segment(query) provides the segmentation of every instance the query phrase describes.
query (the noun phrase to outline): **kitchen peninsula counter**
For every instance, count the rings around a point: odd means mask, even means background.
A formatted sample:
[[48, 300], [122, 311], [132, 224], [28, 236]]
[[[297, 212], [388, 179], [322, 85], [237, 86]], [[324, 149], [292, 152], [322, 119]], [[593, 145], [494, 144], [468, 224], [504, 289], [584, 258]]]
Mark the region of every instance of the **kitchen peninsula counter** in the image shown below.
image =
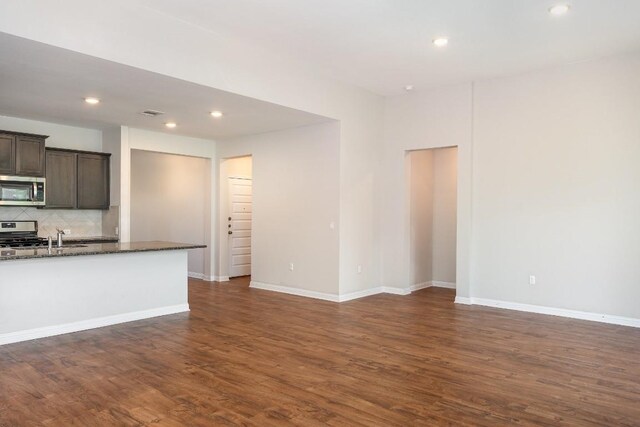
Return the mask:
[[151, 242], [93, 243], [79, 245], [69, 242], [61, 248], [54, 247], [50, 250], [47, 248], [24, 248], [16, 249], [4, 248], [0, 249], [0, 261], [39, 258], [47, 258], [115, 254], [138, 252], [164, 251], [173, 250], [196, 249], [206, 248], [206, 245], [189, 244], [160, 241], [149, 241]]
[[205, 245], [156, 241], [146, 242], [107, 243], [63, 246], [61, 250], [54, 248], [0, 249], [0, 345], [80, 331], [149, 318], [188, 312], [188, 250], [203, 249]]

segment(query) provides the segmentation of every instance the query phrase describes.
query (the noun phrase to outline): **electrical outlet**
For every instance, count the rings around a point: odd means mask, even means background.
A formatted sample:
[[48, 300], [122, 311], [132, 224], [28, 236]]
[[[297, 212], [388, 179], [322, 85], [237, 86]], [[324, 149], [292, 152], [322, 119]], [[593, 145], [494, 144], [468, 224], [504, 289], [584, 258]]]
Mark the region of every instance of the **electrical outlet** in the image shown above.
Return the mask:
[[529, 278], [529, 284], [531, 285], [535, 285], [536, 283], [536, 276], [532, 275], [530, 275]]
[[63, 231], [65, 234], [66, 235], [71, 235], [72, 233], [71, 229], [63, 229]]
[[359, 265], [357, 267], [357, 273], [360, 274], [362, 273], [362, 267], [363, 266]]
[[119, 236], [119, 228], [117, 225], [115, 228], [115, 235], [118, 236]]
[[289, 269], [290, 271], [294, 271], [294, 264], [292, 263], [289, 264]]

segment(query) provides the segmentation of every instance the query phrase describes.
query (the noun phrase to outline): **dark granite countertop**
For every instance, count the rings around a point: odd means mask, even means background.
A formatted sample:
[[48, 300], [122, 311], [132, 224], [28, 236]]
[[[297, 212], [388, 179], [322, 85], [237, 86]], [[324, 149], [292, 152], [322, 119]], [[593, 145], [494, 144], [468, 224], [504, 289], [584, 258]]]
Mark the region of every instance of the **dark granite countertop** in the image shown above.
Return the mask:
[[148, 242], [134, 242], [112, 243], [86, 244], [88, 245], [70, 245], [61, 249], [54, 248], [50, 251], [46, 248], [13, 249], [5, 248], [0, 249], [0, 261], [4, 261], [20, 259], [45, 258], [49, 258], [71, 256], [78, 256], [112, 254], [156, 251], [179, 250], [206, 248], [206, 245], [187, 244], [181, 243], [158, 241], [152, 241]]
[[90, 236], [86, 237], [72, 236], [67, 237], [63, 236], [63, 242], [75, 243], [80, 242], [86, 242], [105, 243], [118, 242], [120, 238], [112, 236]]

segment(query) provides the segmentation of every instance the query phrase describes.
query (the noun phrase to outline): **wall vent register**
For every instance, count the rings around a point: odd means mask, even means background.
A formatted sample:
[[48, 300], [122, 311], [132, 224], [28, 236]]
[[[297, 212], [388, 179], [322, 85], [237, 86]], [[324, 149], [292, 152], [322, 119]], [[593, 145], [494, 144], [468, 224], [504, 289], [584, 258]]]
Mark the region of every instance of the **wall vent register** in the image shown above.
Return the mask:
[[164, 114], [165, 113], [157, 110], [145, 110], [141, 112], [141, 114], [146, 116], [153, 117], [159, 116]]

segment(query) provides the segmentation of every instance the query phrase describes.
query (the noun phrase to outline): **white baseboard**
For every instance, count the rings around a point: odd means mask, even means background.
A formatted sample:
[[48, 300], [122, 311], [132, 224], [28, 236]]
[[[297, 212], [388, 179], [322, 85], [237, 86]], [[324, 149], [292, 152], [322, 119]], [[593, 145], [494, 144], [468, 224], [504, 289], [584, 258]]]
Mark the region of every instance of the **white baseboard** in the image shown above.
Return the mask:
[[433, 287], [452, 289], [456, 289], [456, 284], [451, 282], [433, 281], [426, 282], [420, 283], [410, 286], [409, 289], [411, 292], [426, 288]]
[[71, 333], [123, 323], [190, 311], [188, 303], [179, 305], [158, 308], [109, 316], [70, 323], [26, 330], [2, 334], [0, 334], [0, 345], [8, 344]]
[[378, 294], [385, 293], [399, 295], [407, 295], [411, 293], [411, 289], [390, 287], [377, 287], [340, 295], [324, 293], [295, 288], [255, 281], [250, 281], [250, 288], [279, 292], [299, 296], [307, 297], [335, 302], [344, 302]]
[[445, 282], [435, 282], [437, 285], [432, 282], [426, 282], [414, 285], [408, 288], [386, 287], [382, 286], [363, 290], [350, 293], [337, 295], [304, 290], [305, 289], [294, 288], [255, 281], [251, 281], [250, 287], [258, 289], [280, 292], [288, 294], [336, 302], [344, 302], [378, 294], [387, 293], [397, 295], [408, 295], [417, 290], [427, 288], [433, 286], [448, 287], [456, 285]]
[[386, 287], [380, 287], [379, 289], [381, 290], [380, 293], [385, 293], [397, 295], [408, 295], [412, 292], [410, 288], [406, 288]]
[[287, 294], [318, 299], [323, 300], [335, 302], [339, 302], [340, 298], [338, 295], [306, 290], [298, 288], [295, 288], [278, 285], [274, 285], [262, 282], [254, 281], [250, 281], [250, 287], [256, 289], [279, 292]]
[[338, 302], [344, 302], [353, 300], [373, 295], [379, 294], [384, 292], [382, 287], [375, 287], [377, 288], [372, 288], [360, 291], [352, 292], [353, 293], [343, 294], [339, 295]]
[[412, 292], [423, 289], [428, 288], [433, 286], [432, 282], [424, 282], [422, 283], [414, 284], [407, 289], [411, 292]]
[[456, 289], [456, 283], [450, 282], [436, 281], [432, 281], [431, 284], [431, 286], [436, 287], [450, 289]]
[[558, 308], [534, 305], [496, 300], [472, 297], [468, 298], [464, 297], [456, 297], [455, 302], [460, 304], [475, 305], [506, 309], [540, 314], [557, 316], [576, 319], [640, 328], [640, 319], [613, 315]]
[[227, 276], [208, 276], [204, 274], [199, 273], [189, 272], [188, 275], [191, 278], [197, 279], [209, 282], [220, 282], [229, 281], [229, 277]]
[[[456, 296], [454, 303], [468, 305], [479, 305], [528, 312], [601, 322], [612, 324], [636, 327], [640, 327], [640, 319], [563, 309], [486, 299]], [[385, 287], [377, 287], [341, 295], [329, 294], [254, 281], [251, 281], [250, 287], [265, 290], [335, 302], [344, 302], [383, 293], [399, 295], [407, 295], [414, 291], [432, 286], [455, 289], [455, 283], [443, 282], [426, 282], [417, 284], [407, 288]]]

